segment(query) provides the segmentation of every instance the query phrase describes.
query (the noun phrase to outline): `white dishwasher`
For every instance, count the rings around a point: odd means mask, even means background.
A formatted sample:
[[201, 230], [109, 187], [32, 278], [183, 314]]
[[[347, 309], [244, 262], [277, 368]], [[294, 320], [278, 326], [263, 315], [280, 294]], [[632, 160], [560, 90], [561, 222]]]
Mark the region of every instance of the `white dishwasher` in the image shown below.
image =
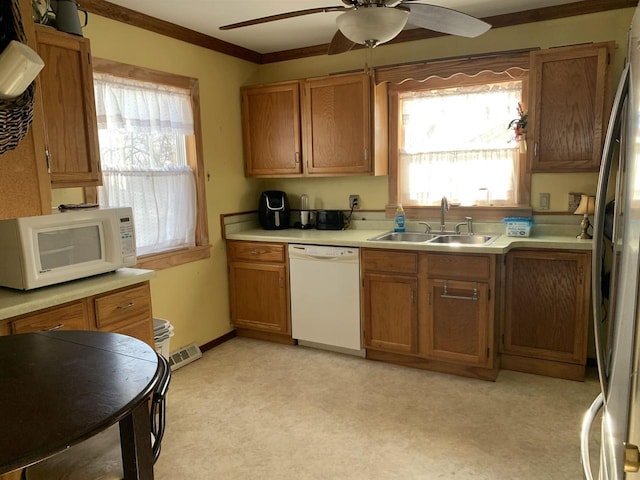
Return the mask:
[[292, 336], [299, 344], [362, 356], [366, 353], [362, 347], [360, 315], [360, 281], [359, 248], [289, 244], [289, 258]]

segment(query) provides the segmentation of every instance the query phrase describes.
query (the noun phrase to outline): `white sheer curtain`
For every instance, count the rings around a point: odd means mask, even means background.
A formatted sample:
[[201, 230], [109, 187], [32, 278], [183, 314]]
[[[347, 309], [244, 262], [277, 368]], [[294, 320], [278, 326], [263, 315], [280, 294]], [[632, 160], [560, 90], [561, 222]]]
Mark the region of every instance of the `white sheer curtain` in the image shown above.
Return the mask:
[[519, 156], [518, 144], [511, 141], [511, 132], [507, 127], [509, 121], [517, 116], [517, 106], [521, 99], [521, 81], [401, 93], [402, 131], [402, 147], [399, 153], [399, 172], [402, 203], [409, 205], [429, 205], [438, 204], [443, 196], [462, 205], [507, 205], [516, 203]]
[[196, 204], [196, 194], [194, 174], [187, 161], [186, 144], [187, 136], [193, 135], [193, 118], [189, 93], [183, 90], [156, 84], [121, 78], [97, 72], [94, 77], [103, 181], [103, 186], [98, 188], [99, 203], [103, 206], [129, 206], [133, 207], [138, 256], [172, 249], [195, 246]]

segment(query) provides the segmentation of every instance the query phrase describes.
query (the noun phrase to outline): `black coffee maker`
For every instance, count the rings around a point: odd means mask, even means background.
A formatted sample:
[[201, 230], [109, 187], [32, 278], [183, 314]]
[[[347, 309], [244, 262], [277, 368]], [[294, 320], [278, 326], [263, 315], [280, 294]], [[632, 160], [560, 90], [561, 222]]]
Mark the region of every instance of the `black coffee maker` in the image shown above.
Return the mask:
[[272, 230], [285, 229], [289, 228], [290, 216], [290, 211], [289, 204], [285, 191], [263, 191], [260, 196], [258, 212], [260, 225], [266, 230]]

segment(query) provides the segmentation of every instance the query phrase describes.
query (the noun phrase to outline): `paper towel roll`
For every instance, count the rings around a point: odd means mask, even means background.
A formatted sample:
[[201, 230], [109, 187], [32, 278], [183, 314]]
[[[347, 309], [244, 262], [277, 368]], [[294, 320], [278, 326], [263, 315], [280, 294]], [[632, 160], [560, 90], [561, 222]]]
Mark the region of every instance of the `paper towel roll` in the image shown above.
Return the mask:
[[8, 99], [17, 97], [22, 94], [33, 81], [44, 66], [44, 62], [36, 52], [27, 45], [13, 39], [0, 55], [0, 99]]

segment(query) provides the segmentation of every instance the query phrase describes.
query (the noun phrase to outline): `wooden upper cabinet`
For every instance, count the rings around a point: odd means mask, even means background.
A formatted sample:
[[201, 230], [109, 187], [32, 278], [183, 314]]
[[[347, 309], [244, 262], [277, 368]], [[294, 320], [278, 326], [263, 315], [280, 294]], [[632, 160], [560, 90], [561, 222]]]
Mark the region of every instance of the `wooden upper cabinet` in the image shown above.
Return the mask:
[[331, 176], [354, 175], [386, 175], [388, 170], [387, 164], [386, 89], [384, 85], [374, 87], [370, 75], [358, 74], [341, 75], [247, 87], [242, 88], [243, 136], [244, 143], [245, 175], [251, 177]]
[[[36, 81], [36, 92], [34, 104], [32, 124], [27, 133], [15, 149], [7, 151], [0, 156], [0, 218], [11, 218], [23, 216], [34, 216], [51, 212], [51, 193], [49, 177], [46, 164], [44, 126], [41, 99], [41, 92]], [[32, 14], [32, 6], [30, 0], [20, 0], [19, 5], [23, 24], [28, 44], [31, 48], [36, 49], [34, 24], [31, 18]]]
[[303, 133], [306, 171], [310, 174], [351, 174], [358, 173], [365, 174], [370, 171], [371, 139], [370, 76], [363, 74], [349, 75], [310, 79], [304, 82], [303, 113]]
[[40, 74], [40, 81], [47, 139], [52, 187], [93, 186], [102, 184], [99, 166], [98, 136], [89, 39], [60, 32], [50, 27], [36, 25], [37, 51], [44, 61], [45, 66]]
[[245, 166], [245, 174], [249, 177], [266, 177], [297, 176], [302, 174], [301, 152], [300, 89], [299, 82], [295, 81], [262, 86], [242, 88], [242, 117]]
[[614, 42], [592, 44], [535, 51], [531, 53], [530, 87], [531, 93], [528, 130], [530, 171], [539, 172], [558, 172], [597, 171], [599, 168], [609, 108], [611, 74]]

